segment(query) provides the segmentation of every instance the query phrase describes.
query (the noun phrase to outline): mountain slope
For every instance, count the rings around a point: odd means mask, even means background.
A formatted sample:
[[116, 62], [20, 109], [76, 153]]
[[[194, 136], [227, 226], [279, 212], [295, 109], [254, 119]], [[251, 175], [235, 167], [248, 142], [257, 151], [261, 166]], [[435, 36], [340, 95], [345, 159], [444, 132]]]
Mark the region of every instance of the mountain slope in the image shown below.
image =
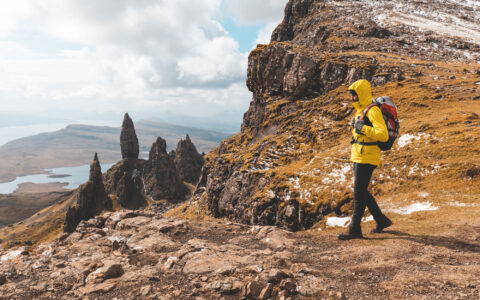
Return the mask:
[[[224, 141], [207, 155], [204, 169], [192, 207], [205, 206], [215, 217], [227, 217], [249, 224], [275, 225], [294, 230], [309, 228], [330, 214], [342, 215], [349, 210], [353, 196], [351, 184], [352, 171], [349, 159], [351, 129], [348, 124], [353, 111], [347, 92], [347, 85], [363, 77], [373, 82], [373, 96], [390, 95], [400, 110], [401, 136], [393, 150], [383, 154], [383, 163], [375, 172], [371, 188], [383, 206], [399, 207], [406, 203], [415, 203], [422, 192], [429, 196], [420, 200], [435, 202], [449, 201], [447, 196], [461, 192], [466, 201], [480, 192], [478, 183], [480, 142], [479, 93], [480, 69], [480, 47], [475, 35], [466, 41], [462, 32], [470, 31], [479, 32], [477, 9], [449, 1], [447, 5], [440, 1], [427, 2], [414, 1], [398, 4], [388, 1], [332, 1], [292, 0], [286, 5], [284, 21], [275, 29], [270, 45], [260, 45], [249, 54], [247, 86], [253, 93], [253, 99], [244, 119], [241, 132]], [[401, 13], [415, 19], [420, 15], [425, 19], [434, 19], [444, 26], [435, 31], [427, 31], [423, 22], [412, 23], [404, 18], [395, 17]], [[456, 26], [457, 31], [444, 31], [445, 26]]]

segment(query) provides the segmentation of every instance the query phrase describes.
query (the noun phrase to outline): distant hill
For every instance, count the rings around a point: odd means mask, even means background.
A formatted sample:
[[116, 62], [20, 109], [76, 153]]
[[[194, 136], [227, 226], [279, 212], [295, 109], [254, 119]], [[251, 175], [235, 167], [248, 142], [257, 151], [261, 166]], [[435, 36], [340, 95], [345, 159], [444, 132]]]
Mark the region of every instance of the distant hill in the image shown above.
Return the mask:
[[[53, 168], [88, 164], [91, 160], [93, 153], [98, 152], [101, 163], [112, 163], [121, 159], [119, 141], [120, 127], [115, 127], [84, 125], [70, 125], [58, 131], [40, 134], [12, 141], [0, 147], [0, 182], [10, 181], [19, 176], [40, 173], [46, 168]], [[160, 122], [146, 121], [140, 121], [135, 123], [136, 130], [140, 145], [141, 156], [148, 156], [148, 152], [156, 137], [160, 136], [166, 140], [168, 151], [175, 148], [179, 140], [188, 133], [199, 152], [207, 152], [217, 145], [221, 140], [228, 138], [230, 134]]]

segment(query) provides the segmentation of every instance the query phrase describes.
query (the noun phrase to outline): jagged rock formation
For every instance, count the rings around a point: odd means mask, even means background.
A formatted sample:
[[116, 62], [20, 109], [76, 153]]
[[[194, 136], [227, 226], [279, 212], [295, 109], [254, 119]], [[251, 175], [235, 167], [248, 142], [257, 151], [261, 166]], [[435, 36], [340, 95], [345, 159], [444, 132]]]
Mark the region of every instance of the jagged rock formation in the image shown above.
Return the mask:
[[[166, 152], [166, 141], [159, 136], [151, 148], [148, 161], [138, 159], [139, 144], [132, 121], [126, 113], [122, 126], [121, 141], [122, 155], [124, 159], [113, 166], [107, 171], [103, 180], [99, 162], [96, 153], [90, 171], [90, 178], [88, 182], [78, 188], [75, 194], [74, 204], [68, 209], [63, 230], [67, 232], [73, 232], [79, 222], [96, 216], [105, 209], [109, 210], [113, 208], [112, 198], [115, 202], [115, 206], [130, 209], [138, 209], [148, 205], [147, 196], [151, 197], [155, 200], [167, 200], [173, 203], [177, 203], [185, 200], [189, 192], [182, 180], [196, 184], [204, 160], [198, 153], [188, 135], [178, 143], [177, 151]], [[113, 197], [106, 197], [109, 193]]]
[[74, 202], [68, 209], [65, 222], [63, 229], [64, 232], [73, 232], [79, 223], [80, 221], [89, 219], [99, 214], [103, 211], [112, 209], [112, 204], [105, 191], [100, 164], [98, 158], [97, 153], [95, 153], [94, 159], [90, 167], [90, 173], [88, 182], [80, 186], [76, 191], [74, 195]]
[[171, 202], [179, 202], [185, 200], [188, 191], [183, 182], [176, 169], [173, 155], [166, 152], [166, 141], [160, 137], [158, 137], [156, 142], [152, 144], [149, 154], [149, 159], [145, 164], [143, 170], [144, 174], [145, 188], [146, 193], [156, 200], [166, 199]]
[[109, 194], [113, 194], [115, 196], [118, 203], [122, 207], [130, 209], [137, 209], [146, 206], [147, 204], [146, 196], [144, 192], [144, 184], [142, 178], [142, 171], [145, 161], [143, 160], [132, 158], [126, 158], [113, 166], [105, 173], [105, 187]]
[[190, 183], [196, 185], [199, 179], [202, 167], [204, 162], [202, 157], [197, 151], [196, 147], [190, 139], [189, 135], [187, 133], [185, 140], [180, 140], [177, 146], [175, 153], [175, 160], [174, 158], [175, 165], [181, 179], [182, 180]]
[[133, 122], [127, 113], [126, 113], [123, 120], [120, 138], [120, 142], [122, 157], [123, 159], [128, 158], [132, 158], [137, 159], [139, 155], [139, 145], [134, 126]]
[[120, 141], [122, 156], [123, 160], [112, 167], [105, 175], [105, 181], [106, 189], [109, 194], [113, 194], [116, 198], [118, 204], [125, 208], [132, 209], [136, 209], [148, 205], [144, 191], [144, 184], [142, 178], [142, 172], [144, 160], [138, 159], [139, 153], [139, 145], [133, 122], [127, 112], [123, 119]]
[[[428, 101], [471, 99], [471, 93], [475, 93], [476, 71], [475, 60], [480, 60], [480, 16], [467, 6], [450, 0], [448, 5], [440, 1], [404, 1], [400, 3], [388, 1], [342, 1], [290, 0], [286, 6], [284, 21], [273, 31], [271, 44], [258, 46], [249, 54], [247, 85], [253, 96], [248, 110], [244, 116], [241, 132], [222, 143], [208, 154], [192, 203], [204, 203], [215, 217], [228, 217], [249, 224], [275, 225], [294, 230], [309, 228], [329, 213], [341, 214], [349, 209], [353, 196], [349, 184], [352, 173], [349, 157], [349, 136], [348, 119], [353, 111], [346, 92], [348, 85], [357, 79], [364, 78], [372, 82], [376, 95], [391, 95], [400, 107], [407, 106], [407, 111], [432, 109]], [[409, 177], [412, 173], [404, 171], [411, 162], [411, 153], [396, 148], [395, 159], [386, 156], [384, 178]], [[417, 120], [409, 124], [408, 113], [401, 128], [410, 132], [428, 132], [431, 127], [425, 124], [419, 129]], [[387, 190], [391, 193], [407, 186], [390, 185]], [[432, 153], [426, 150], [417, 153], [415, 157], [424, 157]], [[432, 168], [425, 157], [424, 169], [434, 173]], [[448, 29], [454, 19], [457, 31]], [[459, 77], [459, 71], [464, 81], [449, 82]], [[441, 86], [447, 86], [454, 91], [447, 91]]]

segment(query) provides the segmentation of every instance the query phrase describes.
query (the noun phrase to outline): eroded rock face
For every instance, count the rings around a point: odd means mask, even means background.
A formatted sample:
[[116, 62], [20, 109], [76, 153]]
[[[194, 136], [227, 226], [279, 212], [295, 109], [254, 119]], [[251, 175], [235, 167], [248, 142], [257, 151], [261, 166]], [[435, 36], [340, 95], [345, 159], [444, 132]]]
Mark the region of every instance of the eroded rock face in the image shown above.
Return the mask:
[[105, 186], [109, 194], [113, 194], [117, 198], [118, 204], [125, 208], [132, 209], [137, 209], [146, 206], [147, 204], [144, 191], [144, 184], [142, 178], [142, 171], [145, 161], [140, 159], [130, 158], [126, 158], [110, 168], [105, 175]]
[[184, 185], [177, 171], [174, 160], [172, 155], [167, 154], [166, 149], [166, 142], [163, 138], [158, 137], [156, 142], [152, 146], [149, 155], [149, 159], [145, 164], [144, 169], [145, 192], [154, 199], [157, 200], [165, 199], [171, 202], [179, 202], [185, 200], [188, 190]]
[[291, 97], [297, 99], [312, 98], [338, 87], [343, 84], [347, 84], [361, 78], [371, 80], [377, 68], [373, 59], [362, 58], [353, 56], [344, 56], [332, 61], [330, 57], [316, 58], [308, 50], [290, 43], [273, 43], [269, 45], [260, 45], [250, 53], [248, 68], [247, 87], [256, 95], [267, 94], [271, 96]]
[[123, 159], [128, 158], [133, 158], [137, 159], [139, 155], [139, 145], [134, 126], [133, 122], [127, 112], [124, 116], [120, 138], [120, 142], [122, 157]]
[[190, 183], [196, 185], [199, 179], [201, 170], [204, 162], [203, 158], [197, 151], [196, 147], [190, 139], [189, 135], [187, 133], [185, 140], [180, 140], [174, 153], [175, 155], [174, 162], [179, 175], [182, 180]]
[[63, 230], [65, 232], [73, 232], [81, 220], [87, 220], [97, 215], [104, 210], [112, 210], [112, 203], [108, 198], [105, 189], [102, 176], [101, 167], [98, 158], [97, 153], [95, 153], [94, 159], [90, 167], [90, 173], [88, 182], [80, 186], [76, 191], [74, 195], [75, 199], [72, 205], [68, 210]]

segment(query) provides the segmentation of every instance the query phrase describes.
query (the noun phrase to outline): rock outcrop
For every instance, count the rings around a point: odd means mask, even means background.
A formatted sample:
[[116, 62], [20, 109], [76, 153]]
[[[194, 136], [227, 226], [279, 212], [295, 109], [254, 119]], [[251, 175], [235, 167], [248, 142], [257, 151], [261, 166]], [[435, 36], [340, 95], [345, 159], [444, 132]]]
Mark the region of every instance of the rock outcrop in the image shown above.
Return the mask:
[[126, 113], [123, 120], [120, 138], [120, 142], [122, 157], [123, 159], [128, 158], [132, 158], [137, 159], [139, 155], [139, 145], [134, 126], [132, 119], [129, 117], [128, 113]]
[[146, 196], [144, 192], [144, 184], [142, 178], [142, 172], [144, 160], [138, 159], [139, 153], [139, 145], [133, 122], [127, 112], [123, 120], [120, 138], [120, 143], [123, 160], [116, 164], [108, 170], [105, 176], [105, 183], [106, 189], [109, 194], [113, 194], [118, 204], [125, 208], [132, 209], [137, 209], [147, 205]]
[[318, 1], [312, 0], [302, 0], [298, 1], [289, 1], [285, 8], [284, 15], [284, 19], [280, 25], [279, 24], [272, 34], [271, 41], [276, 41], [280, 42], [285, 41], [289, 41], [293, 39], [296, 33], [295, 26], [300, 23], [299, 21], [310, 13], [314, 6]]
[[137, 209], [146, 206], [147, 204], [146, 196], [144, 192], [144, 183], [142, 177], [142, 171], [145, 161], [140, 159], [130, 158], [126, 158], [113, 166], [105, 173], [105, 186], [108, 193], [114, 195], [118, 204], [125, 208], [132, 209]]
[[81, 220], [87, 220], [99, 214], [103, 211], [112, 209], [112, 204], [105, 191], [100, 164], [98, 158], [97, 153], [95, 153], [94, 159], [90, 167], [90, 171], [89, 180], [78, 188], [74, 194], [74, 202], [68, 209], [65, 222], [63, 229], [64, 232], [73, 232]]
[[145, 192], [155, 200], [160, 200], [164, 199], [175, 203], [180, 202], [185, 200], [188, 191], [177, 171], [174, 160], [174, 156], [166, 153], [166, 141], [160, 137], [158, 137], [156, 142], [152, 144], [149, 154], [149, 159], [145, 164], [143, 169], [145, 185]]
[[174, 158], [175, 165], [181, 180], [185, 181], [194, 185], [196, 185], [199, 179], [201, 171], [204, 161], [202, 155], [199, 154], [195, 146], [187, 133], [185, 140], [180, 140], [177, 146], [175, 153], [175, 160]]

